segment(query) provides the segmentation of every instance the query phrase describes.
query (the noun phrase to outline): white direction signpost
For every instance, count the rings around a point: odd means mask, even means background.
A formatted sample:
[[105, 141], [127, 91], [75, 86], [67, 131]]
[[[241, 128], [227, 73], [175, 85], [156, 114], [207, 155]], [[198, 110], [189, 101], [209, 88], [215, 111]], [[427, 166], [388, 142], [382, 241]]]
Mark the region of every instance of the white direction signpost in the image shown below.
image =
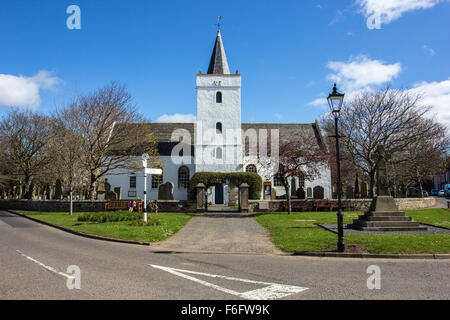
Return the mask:
[[143, 221], [147, 223], [147, 174], [153, 174], [158, 175], [162, 174], [162, 169], [151, 168], [147, 168], [147, 161], [149, 157], [150, 156], [146, 153], [145, 152], [142, 156], [142, 164], [144, 168], [144, 195], [143, 216]]

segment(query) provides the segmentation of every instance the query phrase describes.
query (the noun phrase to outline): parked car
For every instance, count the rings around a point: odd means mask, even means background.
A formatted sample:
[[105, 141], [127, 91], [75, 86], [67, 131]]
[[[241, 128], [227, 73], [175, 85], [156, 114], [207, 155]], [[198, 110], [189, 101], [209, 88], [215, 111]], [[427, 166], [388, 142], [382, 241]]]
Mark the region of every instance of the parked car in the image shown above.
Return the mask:
[[439, 190], [438, 195], [440, 197], [444, 197], [445, 193], [444, 190]]
[[430, 191], [430, 195], [433, 196], [438, 196], [439, 190], [437, 189], [433, 189]]
[[449, 197], [450, 195], [450, 184], [445, 184], [443, 188], [444, 192], [444, 195], [445, 197]]

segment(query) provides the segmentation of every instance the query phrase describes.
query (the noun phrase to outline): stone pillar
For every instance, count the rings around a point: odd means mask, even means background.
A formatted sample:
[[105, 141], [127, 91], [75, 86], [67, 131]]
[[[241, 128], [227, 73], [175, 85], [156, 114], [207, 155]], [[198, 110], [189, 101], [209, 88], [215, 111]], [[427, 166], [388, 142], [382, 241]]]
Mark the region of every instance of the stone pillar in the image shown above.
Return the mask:
[[204, 184], [202, 183], [200, 183], [196, 185], [196, 212], [201, 213], [205, 212], [206, 211], [206, 207], [205, 205], [206, 201], [205, 196], [205, 190], [206, 188]]
[[249, 186], [247, 183], [243, 183], [239, 186], [240, 198], [240, 211], [242, 212], [246, 212], [246, 214], [249, 210], [248, 202], [249, 198], [248, 189], [249, 191]]

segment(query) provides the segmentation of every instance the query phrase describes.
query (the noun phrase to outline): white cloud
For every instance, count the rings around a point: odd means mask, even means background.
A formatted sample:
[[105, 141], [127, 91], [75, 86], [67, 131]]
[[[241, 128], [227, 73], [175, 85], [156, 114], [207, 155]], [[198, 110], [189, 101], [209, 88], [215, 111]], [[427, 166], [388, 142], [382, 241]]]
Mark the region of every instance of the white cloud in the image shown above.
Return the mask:
[[361, 8], [361, 12], [366, 18], [373, 17], [377, 17], [380, 21], [381, 24], [388, 24], [394, 20], [398, 19], [406, 12], [416, 10], [430, 8], [443, 1], [439, 0], [356, 0], [356, 4], [358, 4]]
[[421, 94], [423, 98], [423, 104], [426, 105], [431, 106], [432, 108], [430, 116], [435, 116], [437, 121], [442, 123], [450, 130], [450, 78], [440, 82], [435, 81], [433, 82], [425, 82], [425, 81], [415, 85], [414, 88], [408, 91], [414, 94]]
[[401, 71], [401, 63], [387, 64], [379, 60], [372, 60], [364, 55], [358, 55], [360, 56], [353, 57], [347, 62], [342, 62], [330, 61], [328, 64], [328, 68], [335, 72], [328, 75], [328, 79], [338, 83], [343, 89], [351, 91], [360, 90], [375, 85], [380, 85], [384, 83], [392, 81]]
[[195, 115], [191, 114], [181, 114], [177, 113], [171, 115], [165, 114], [161, 116], [157, 119], [157, 122], [164, 123], [192, 123], [196, 121], [196, 119]]
[[[387, 64], [380, 60], [373, 60], [364, 55], [358, 55], [360, 56], [351, 57], [348, 62], [329, 61], [327, 67], [334, 72], [328, 75], [327, 79], [338, 84], [338, 90], [345, 93], [345, 99], [350, 100], [358, 94], [364, 91], [372, 91], [378, 86], [391, 82], [401, 72], [402, 68], [400, 63]], [[307, 104], [318, 108], [325, 109], [329, 108], [326, 99], [326, 95], [322, 93], [320, 97]], [[330, 93], [332, 88], [330, 86]]]
[[45, 89], [52, 89], [61, 81], [56, 77], [52, 77], [50, 72], [43, 70], [31, 77], [17, 76], [6, 74], [0, 74], [0, 106], [13, 107], [29, 107], [34, 109], [41, 105], [40, 90]]
[[426, 52], [427, 50], [430, 56], [434, 56], [436, 52], [435, 51], [434, 49], [426, 45], [424, 45], [423, 48], [424, 50], [425, 48]]

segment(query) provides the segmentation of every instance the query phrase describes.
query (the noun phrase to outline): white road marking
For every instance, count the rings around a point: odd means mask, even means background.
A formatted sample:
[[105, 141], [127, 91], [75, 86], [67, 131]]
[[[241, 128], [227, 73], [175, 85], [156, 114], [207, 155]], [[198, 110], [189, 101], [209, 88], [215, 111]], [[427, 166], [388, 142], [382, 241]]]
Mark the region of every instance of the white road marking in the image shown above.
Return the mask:
[[16, 250], [19, 254], [31, 261], [39, 265], [48, 270], [61, 276], [65, 277], [69, 279], [74, 279], [74, 277], [70, 275], [63, 272], [61, 272], [54, 268], [50, 266], [48, 266], [26, 255], [21, 252], [22, 251]]
[[[279, 299], [295, 293], [298, 293], [306, 290], [309, 288], [296, 286], [279, 284], [245, 279], [212, 274], [198, 272], [155, 265], [149, 264], [151, 266], [190, 280], [226, 293], [238, 296], [246, 299], [255, 300], [270, 300]], [[259, 289], [243, 292], [239, 292], [225, 288], [185, 274], [184, 273], [199, 275], [215, 278], [219, 278], [234, 281], [238, 281], [248, 283], [265, 285], [265, 287]]]

